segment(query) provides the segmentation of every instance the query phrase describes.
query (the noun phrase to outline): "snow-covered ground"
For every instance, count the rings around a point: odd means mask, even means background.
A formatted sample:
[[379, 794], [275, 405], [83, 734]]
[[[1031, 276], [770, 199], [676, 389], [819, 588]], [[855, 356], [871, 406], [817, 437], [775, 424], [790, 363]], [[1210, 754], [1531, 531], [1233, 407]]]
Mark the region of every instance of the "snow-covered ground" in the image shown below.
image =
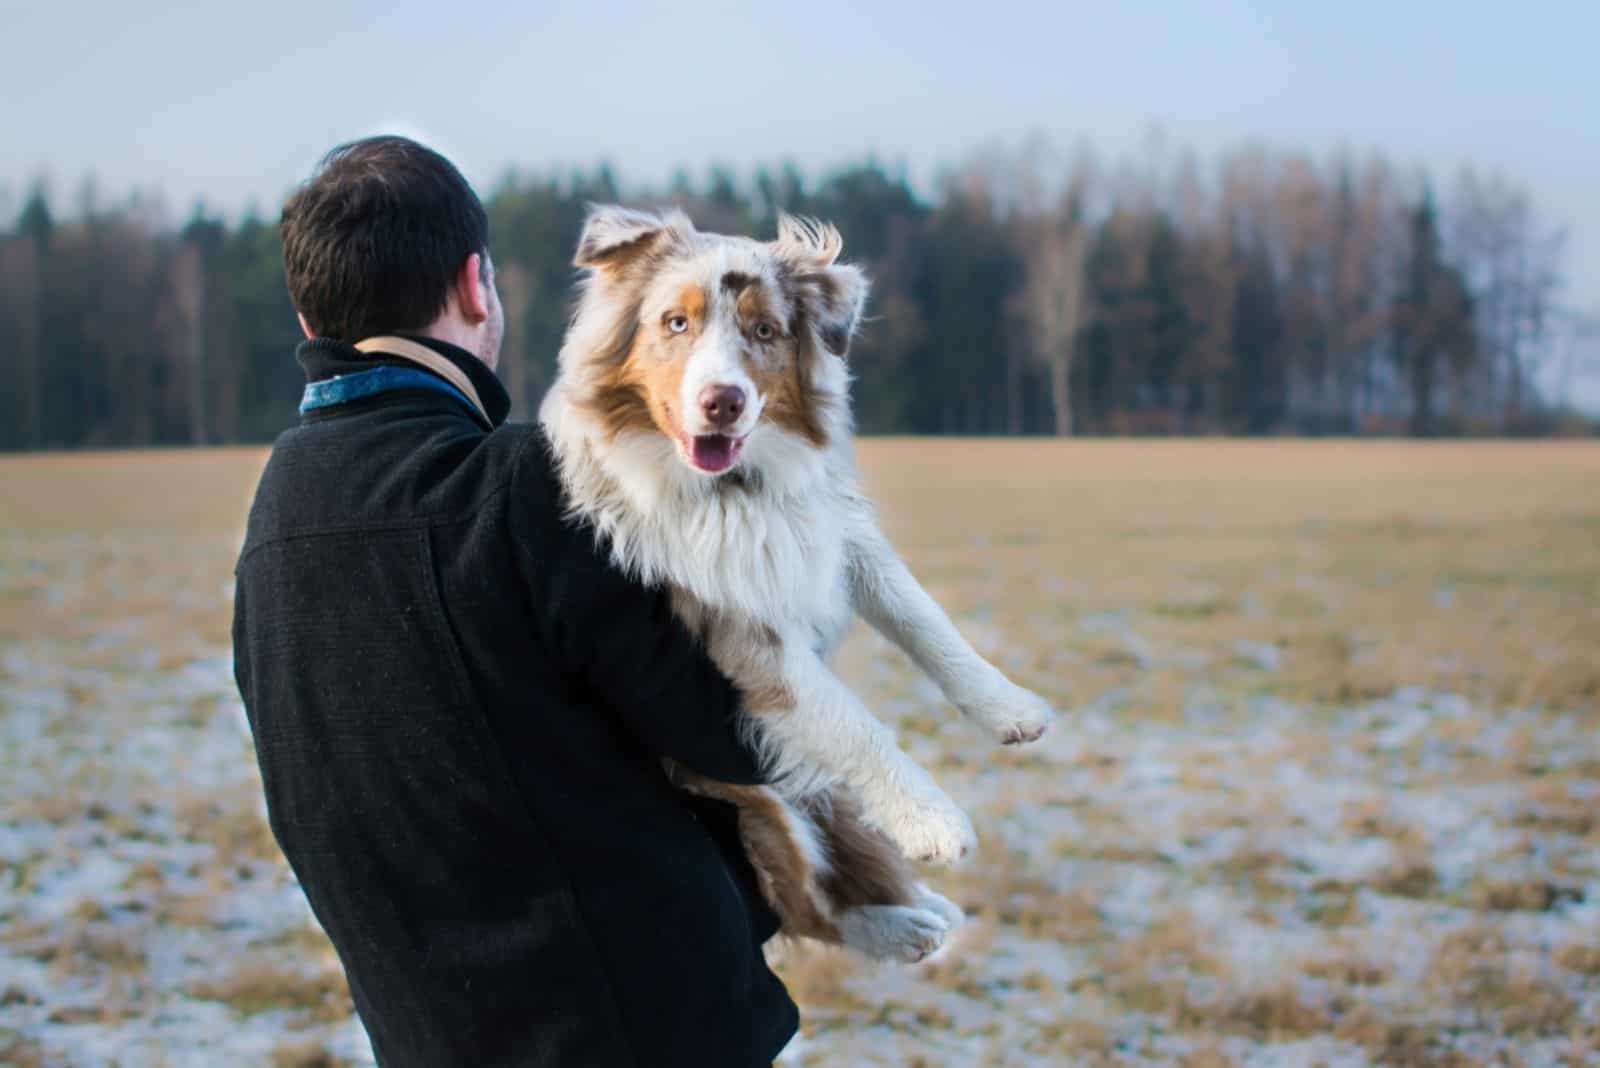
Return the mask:
[[[1039, 745], [1011, 753], [984, 743], [882, 640], [862, 632], [848, 646], [840, 669], [973, 815], [982, 843], [970, 863], [929, 877], [970, 914], [955, 944], [919, 968], [881, 967], [800, 946], [779, 949], [779, 967], [802, 1005], [805, 1025], [784, 1066], [1162, 1065], [1600, 1065], [1600, 725], [1594, 669], [1570, 651], [1594, 640], [1593, 615], [1541, 572], [1502, 581], [1484, 560], [1452, 563], [1459, 587], [1383, 550], [1354, 557], [1333, 525], [1267, 556], [1249, 533], [1185, 534], [1192, 558], [1180, 580], [1162, 572], [1173, 546], [1109, 533], [1092, 547], [1131, 555], [1116, 568], [1073, 546], [1038, 549], [1030, 537], [922, 540], [911, 560], [980, 649], [1070, 710]], [[0, 536], [0, 1065], [335, 1065], [371, 1059], [333, 958], [266, 831], [249, 740], [231, 677], [226, 621], [235, 536]], [[1023, 532], [1060, 505], [1042, 496], [1007, 518], [939, 507], [957, 520]], [[1373, 538], [1424, 536], [1390, 523]], [[1581, 547], [1593, 524], [1563, 534]]]
[[1594, 719], [1530, 709], [1478, 707], [1453, 694], [1408, 687], [1377, 700], [1323, 709], [1257, 697], [1224, 709], [1197, 699], [1176, 722], [1141, 720], [1110, 694], [1063, 722], [1033, 752], [985, 758], [972, 732], [925, 715], [908, 720], [914, 751], [931, 765], [957, 747], [966, 755], [941, 776], [975, 814], [985, 844], [968, 868], [936, 878], [973, 917], [958, 942], [933, 964], [912, 970], [865, 965], [834, 954], [803, 952], [789, 967], [807, 996], [807, 1032], [783, 1059], [786, 1065], [1240, 1064], [1269, 1065], [1600, 1064], [1600, 743]]
[[11, 542], [5, 558], [6, 593], [27, 595], [40, 604], [39, 626], [0, 647], [0, 1064], [161, 1066], [239, 1064], [313, 1065], [371, 1059], [364, 1034], [352, 1018], [336, 964], [267, 831], [246, 723], [232, 678], [230, 649], [208, 641], [172, 617], [186, 602], [198, 608], [208, 592], [226, 612], [228, 541], [200, 543], [176, 554], [161, 546]]

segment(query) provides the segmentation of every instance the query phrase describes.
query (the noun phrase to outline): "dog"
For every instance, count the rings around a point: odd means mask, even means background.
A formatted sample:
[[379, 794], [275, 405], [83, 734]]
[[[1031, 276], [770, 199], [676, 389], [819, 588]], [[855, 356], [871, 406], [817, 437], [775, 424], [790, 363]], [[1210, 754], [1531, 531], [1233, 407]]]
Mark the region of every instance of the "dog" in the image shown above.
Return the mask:
[[828, 666], [855, 614], [903, 649], [958, 708], [1004, 745], [1031, 742], [1044, 732], [1052, 712], [1043, 699], [1011, 682], [968, 644], [881, 534], [855, 469], [846, 357], [868, 294], [863, 270], [839, 261], [843, 239], [833, 225], [783, 215], [773, 242], [701, 232], [679, 211], [657, 214], [604, 205], [590, 210], [578, 244], [579, 298], [559, 355], [558, 375], [539, 410], [573, 517], [592, 526], [616, 564], [643, 582], [668, 588], [676, 611], [744, 698], [743, 724], [770, 777], [770, 786], [732, 786], [669, 767], [678, 786], [737, 804], [742, 843], [787, 934], [847, 946], [874, 958], [916, 962], [939, 948], [962, 917], [961, 909], [920, 883], [908, 860], [953, 864], [976, 844], [970, 820]]

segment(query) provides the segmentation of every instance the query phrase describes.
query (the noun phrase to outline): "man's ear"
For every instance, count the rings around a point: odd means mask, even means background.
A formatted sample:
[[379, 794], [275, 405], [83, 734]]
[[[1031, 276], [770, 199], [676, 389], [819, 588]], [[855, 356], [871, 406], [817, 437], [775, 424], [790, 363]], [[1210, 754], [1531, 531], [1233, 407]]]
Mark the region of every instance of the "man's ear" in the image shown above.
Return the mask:
[[594, 269], [618, 270], [673, 238], [685, 238], [694, 232], [692, 226], [682, 212], [672, 212], [664, 216], [614, 205], [591, 205], [573, 258], [576, 266]]
[[779, 237], [774, 244], [775, 253], [788, 265], [805, 318], [822, 347], [840, 358], [847, 354], [850, 340], [859, 324], [870, 286], [864, 272], [858, 266], [836, 262], [843, 248], [842, 237], [833, 225], [786, 215], [779, 217]]
[[304, 335], [307, 339], [311, 339], [317, 336], [308, 323], [304, 315], [296, 311], [296, 317]]
[[485, 258], [479, 253], [472, 253], [463, 263], [456, 277], [454, 287], [459, 308], [464, 318], [474, 326], [486, 321], [491, 314]]

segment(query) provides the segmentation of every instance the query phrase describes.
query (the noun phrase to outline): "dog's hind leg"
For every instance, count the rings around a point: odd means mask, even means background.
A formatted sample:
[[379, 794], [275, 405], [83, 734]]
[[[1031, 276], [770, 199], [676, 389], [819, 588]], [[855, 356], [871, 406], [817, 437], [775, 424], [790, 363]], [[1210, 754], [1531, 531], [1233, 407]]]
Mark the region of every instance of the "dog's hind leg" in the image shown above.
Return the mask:
[[684, 789], [736, 805], [741, 843], [757, 877], [758, 888], [769, 905], [779, 916], [783, 934], [839, 944], [844, 938], [820, 879], [828, 864], [821, 834], [810, 814], [792, 805], [768, 787], [732, 785], [711, 780], [676, 767], [672, 778]]
[[720, 784], [676, 767], [673, 778], [685, 789], [737, 805], [742, 845], [753, 866], [762, 895], [780, 917], [782, 934], [848, 947], [872, 958], [916, 963], [938, 950], [961, 918], [960, 909], [918, 883], [909, 865], [888, 837], [863, 822], [855, 805], [838, 792], [813, 797], [801, 805], [792, 804], [767, 787]]
[[918, 908], [933, 912], [941, 917], [952, 931], [965, 922], [966, 915], [960, 906], [922, 884], [918, 885], [915, 903]]
[[922, 886], [896, 846], [881, 832], [864, 822], [854, 801], [839, 790], [813, 801], [810, 815], [821, 832], [829, 863], [821, 877], [822, 889], [836, 914], [843, 944], [870, 957], [914, 963], [937, 951], [963, 916], [957, 906]]
[[852, 908], [843, 913], [839, 922], [843, 944], [873, 959], [916, 963], [922, 961], [942, 947], [950, 932], [947, 922], [933, 911], [911, 906], [882, 906], [866, 905]]

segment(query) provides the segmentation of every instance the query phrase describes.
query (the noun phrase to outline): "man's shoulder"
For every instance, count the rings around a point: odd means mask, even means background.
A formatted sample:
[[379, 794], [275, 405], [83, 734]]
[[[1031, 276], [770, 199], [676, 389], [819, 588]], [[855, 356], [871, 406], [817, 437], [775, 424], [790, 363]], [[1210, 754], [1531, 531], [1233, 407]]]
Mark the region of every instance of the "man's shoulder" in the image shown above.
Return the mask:
[[420, 435], [376, 421], [352, 420], [295, 427], [277, 438], [261, 475], [250, 514], [243, 552], [283, 538], [357, 533], [361, 531], [459, 522], [490, 509], [511, 507], [529, 517], [559, 518], [561, 511], [559, 484], [547, 441], [537, 424], [504, 424], [490, 432], [460, 433], [447, 426]]

